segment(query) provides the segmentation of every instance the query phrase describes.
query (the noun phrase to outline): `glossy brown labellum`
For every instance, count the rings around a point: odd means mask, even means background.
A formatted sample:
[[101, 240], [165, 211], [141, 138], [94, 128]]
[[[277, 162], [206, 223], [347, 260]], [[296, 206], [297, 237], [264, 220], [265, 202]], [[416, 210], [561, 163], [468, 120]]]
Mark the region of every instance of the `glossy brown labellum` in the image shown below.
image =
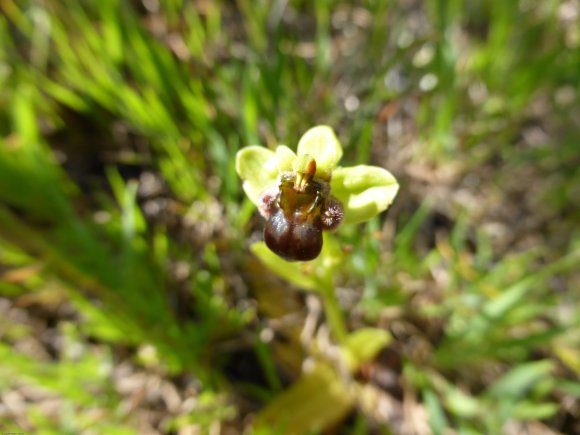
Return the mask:
[[297, 190], [295, 182], [297, 178], [289, 177], [282, 179], [277, 197], [273, 203], [270, 216], [264, 232], [264, 238], [267, 246], [275, 253], [281, 257], [290, 261], [308, 261], [317, 257], [321, 251], [322, 245], [321, 207], [323, 200], [322, 194], [323, 186], [319, 183], [312, 180], [310, 175], [305, 183]]
[[263, 193], [261, 207], [262, 213], [268, 220], [264, 232], [264, 240], [269, 249], [281, 257], [289, 261], [307, 261], [315, 259], [320, 253], [323, 245], [322, 230], [333, 230], [339, 225], [343, 216], [343, 209], [341, 203], [329, 195], [329, 185], [324, 181], [314, 178], [316, 164], [307, 166], [307, 171], [283, 176], [276, 193], [269, 190]]
[[279, 208], [270, 218], [266, 226], [264, 233], [265, 242], [269, 249], [284, 259], [291, 261], [308, 261], [314, 259], [319, 255], [322, 248], [322, 231], [319, 219], [312, 223], [302, 220], [296, 219], [291, 216], [290, 219], [286, 216], [283, 210]]

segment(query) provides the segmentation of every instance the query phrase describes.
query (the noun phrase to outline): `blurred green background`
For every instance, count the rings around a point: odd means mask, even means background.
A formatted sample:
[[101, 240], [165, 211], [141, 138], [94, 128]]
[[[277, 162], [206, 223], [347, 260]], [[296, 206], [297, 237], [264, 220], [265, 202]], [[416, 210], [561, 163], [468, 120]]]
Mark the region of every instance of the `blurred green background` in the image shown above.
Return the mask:
[[[580, 80], [580, 3], [576, 1], [444, 1], [156, 0], [0, 0], [0, 429], [7, 431], [33, 433], [300, 433], [291, 403], [301, 404], [300, 422], [310, 431], [338, 434], [465, 434], [580, 433]], [[319, 123], [333, 126], [345, 149], [343, 164], [372, 164], [388, 168], [402, 185], [392, 209], [366, 224], [338, 229], [336, 240], [344, 262], [335, 278], [337, 296], [351, 332], [372, 326], [388, 332], [390, 341], [370, 360], [340, 381], [349, 387], [349, 402], [316, 399], [316, 391], [284, 393], [314, 361], [327, 361], [340, 344], [324, 341], [325, 321], [318, 298], [274, 275], [248, 250], [251, 243], [260, 240], [263, 221], [243, 194], [234, 164], [236, 150], [250, 144], [295, 146], [303, 131]], [[286, 427], [250, 427], [256, 418], [287, 413]]]

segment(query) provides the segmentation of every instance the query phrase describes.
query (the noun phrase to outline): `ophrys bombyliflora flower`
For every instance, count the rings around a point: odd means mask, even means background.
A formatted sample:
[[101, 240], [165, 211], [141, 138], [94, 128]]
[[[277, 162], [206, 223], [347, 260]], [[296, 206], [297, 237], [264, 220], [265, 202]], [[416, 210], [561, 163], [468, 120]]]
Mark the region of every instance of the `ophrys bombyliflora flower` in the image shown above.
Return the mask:
[[236, 169], [243, 181], [243, 189], [267, 221], [264, 233], [265, 242], [274, 253], [290, 261], [308, 261], [317, 257], [322, 247], [322, 232], [335, 229], [340, 223], [351, 224], [363, 222], [388, 208], [396, 195], [399, 187], [397, 181], [389, 171], [376, 166], [360, 165], [352, 167], [339, 167], [338, 163], [343, 153], [342, 148], [332, 129], [327, 126], [316, 126], [307, 131], [299, 141], [296, 155], [288, 146], [280, 145], [275, 151], [259, 146], [248, 146], [238, 152], [236, 158]]

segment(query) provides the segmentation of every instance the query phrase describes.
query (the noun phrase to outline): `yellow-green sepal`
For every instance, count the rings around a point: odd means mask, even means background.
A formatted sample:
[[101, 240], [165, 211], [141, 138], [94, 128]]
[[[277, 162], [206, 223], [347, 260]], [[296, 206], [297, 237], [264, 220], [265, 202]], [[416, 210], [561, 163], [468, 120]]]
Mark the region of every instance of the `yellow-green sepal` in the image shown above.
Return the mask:
[[246, 147], [237, 152], [236, 157], [236, 170], [238, 174], [243, 181], [243, 190], [254, 204], [258, 206], [261, 193], [266, 189], [275, 184], [279, 173], [277, 154], [267, 148], [255, 145]]
[[331, 183], [331, 194], [343, 203], [345, 215], [343, 223], [348, 224], [354, 224], [366, 221], [387, 209], [393, 201], [399, 189], [399, 185], [393, 175], [385, 169], [375, 166], [360, 165], [352, 167], [339, 167], [333, 171]]
[[297, 158], [296, 154], [288, 147], [284, 145], [279, 145], [276, 149], [276, 154], [277, 164], [279, 172], [287, 172], [292, 171], [295, 162]]
[[342, 147], [332, 128], [324, 125], [320, 125], [309, 129], [301, 138], [298, 144], [297, 151], [298, 156], [307, 154], [313, 157], [317, 164], [316, 176], [325, 180], [329, 180], [333, 170], [337, 165], [342, 156], [343, 152]]

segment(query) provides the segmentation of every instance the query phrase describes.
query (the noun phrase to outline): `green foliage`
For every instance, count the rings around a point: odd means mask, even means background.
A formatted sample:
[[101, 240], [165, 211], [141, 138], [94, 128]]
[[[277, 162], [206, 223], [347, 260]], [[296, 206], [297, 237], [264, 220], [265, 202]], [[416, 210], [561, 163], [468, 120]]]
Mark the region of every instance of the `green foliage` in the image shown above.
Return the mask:
[[[275, 431], [280, 431], [284, 433], [308, 433], [317, 432], [338, 422], [351, 410], [357, 399], [357, 393], [337, 372], [328, 362], [321, 361], [308, 373], [302, 376], [291, 388], [271, 402], [258, 416], [256, 424], [257, 428], [265, 426]], [[387, 345], [391, 339], [387, 332], [379, 329], [367, 328], [355, 332], [345, 338], [343, 350], [346, 369], [351, 373], [355, 371], [364, 363], [373, 359], [377, 353]]]
[[[128, 364], [196, 394], [181, 413], [167, 414], [155, 429], [166, 433], [188, 427], [205, 434], [224, 424], [243, 431], [253, 416], [283, 426], [290, 407], [299, 412], [295, 431], [324, 431], [340, 423], [344, 432], [395, 431], [398, 419], [375, 415], [364, 405], [369, 385], [392, 399], [397, 390], [364, 377], [369, 366], [384, 370], [421, 403], [403, 402], [428, 416], [432, 433], [501, 433], [507, 425], [530, 421], [562, 432], [580, 398], [580, 302], [577, 291], [580, 269], [578, 123], [580, 101], [578, 11], [573, 1], [376, 2], [171, 1], [167, 2], [8, 0], [0, 2], [0, 401], [31, 392], [22, 415], [0, 414], [0, 425], [4, 430], [50, 433], [140, 433], [139, 416], [113, 382], [115, 369]], [[293, 149], [305, 147], [299, 136], [314, 125], [332, 126], [331, 142], [342, 143], [341, 151], [323, 158], [327, 166], [344, 165], [334, 171], [334, 192], [351, 209], [351, 223], [326, 240], [320, 258], [306, 265], [291, 264], [271, 255], [255, 234], [261, 227], [245, 191], [255, 203], [260, 189], [238, 182], [236, 152], [257, 143], [261, 161], [242, 170], [268, 182], [294, 161]], [[309, 307], [307, 324], [324, 325], [308, 342], [301, 316], [304, 307], [288, 305], [301, 290], [325, 301], [323, 316]], [[389, 205], [397, 190], [394, 178], [359, 165], [389, 168], [400, 183], [397, 200], [386, 215], [374, 216]], [[57, 400], [59, 412], [51, 414], [38, 398]], [[314, 360], [314, 371], [301, 376], [303, 359]], [[258, 171], [274, 155], [279, 163], [269, 171]], [[240, 348], [255, 356], [250, 362], [238, 360]], [[327, 323], [331, 332], [327, 349], [321, 347]], [[401, 368], [381, 354], [392, 351]], [[272, 341], [257, 339], [274, 331]], [[368, 193], [378, 182], [381, 191]]]

